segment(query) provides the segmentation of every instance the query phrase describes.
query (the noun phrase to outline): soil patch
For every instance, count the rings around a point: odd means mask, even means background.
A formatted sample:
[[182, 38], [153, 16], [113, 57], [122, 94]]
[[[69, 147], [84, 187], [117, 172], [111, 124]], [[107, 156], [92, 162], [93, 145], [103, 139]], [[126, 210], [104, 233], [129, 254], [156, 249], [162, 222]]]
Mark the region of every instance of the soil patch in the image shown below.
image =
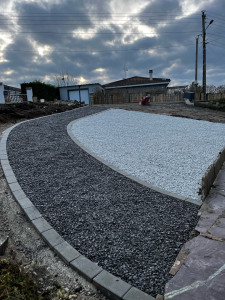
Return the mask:
[[193, 106], [189, 106], [183, 103], [152, 103], [148, 106], [142, 106], [136, 103], [128, 103], [124, 104], [113, 104], [101, 105], [109, 108], [116, 108], [130, 110], [139, 111], [149, 113], [159, 114], [173, 116], [178, 117], [189, 118], [199, 120], [203, 120], [220, 123], [225, 123], [225, 112], [223, 111], [202, 107]]
[[24, 102], [24, 103], [2, 104], [0, 104], [0, 123], [16, 122], [16, 121], [20, 120], [37, 118], [38, 117], [58, 113], [77, 108], [79, 105], [78, 103], [74, 103], [70, 105], [65, 104], [43, 103], [30, 103]]

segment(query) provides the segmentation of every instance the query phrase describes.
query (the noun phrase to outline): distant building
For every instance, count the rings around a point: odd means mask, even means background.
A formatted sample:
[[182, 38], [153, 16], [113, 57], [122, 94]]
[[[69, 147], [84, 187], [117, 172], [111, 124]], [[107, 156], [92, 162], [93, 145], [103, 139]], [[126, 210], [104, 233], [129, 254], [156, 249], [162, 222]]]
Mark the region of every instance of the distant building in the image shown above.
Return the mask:
[[61, 100], [75, 100], [83, 102], [86, 104], [107, 104], [126, 103], [133, 102], [137, 103], [141, 97], [149, 95], [162, 94], [167, 94], [167, 87], [170, 82], [170, 79], [156, 78], [152, 78], [153, 71], [149, 69], [149, 77], [144, 77], [136, 76], [121, 80], [112, 82], [102, 85], [98, 83], [68, 86], [59, 87], [60, 97]]
[[76, 100], [79, 102], [85, 102], [85, 104], [92, 104], [93, 102], [93, 98], [95, 93], [101, 91], [99, 92], [103, 92], [105, 90], [104, 89], [99, 83], [95, 83], [93, 84], [87, 84], [79, 85], [67, 86], [59, 87], [60, 99], [61, 100]]
[[23, 101], [23, 99], [21, 97], [21, 89], [0, 83], [0, 103], [20, 102]]
[[5, 96], [14, 95], [20, 95], [21, 93], [21, 89], [19, 88], [14, 87], [6, 85], [4, 85], [4, 94]]
[[149, 69], [149, 77], [144, 77], [136, 76], [102, 85], [105, 90], [105, 99], [106, 103], [117, 103], [138, 102], [140, 98], [147, 95], [155, 94], [159, 94], [167, 93], [167, 87], [170, 82], [170, 79], [156, 78], [152, 78], [153, 71]]

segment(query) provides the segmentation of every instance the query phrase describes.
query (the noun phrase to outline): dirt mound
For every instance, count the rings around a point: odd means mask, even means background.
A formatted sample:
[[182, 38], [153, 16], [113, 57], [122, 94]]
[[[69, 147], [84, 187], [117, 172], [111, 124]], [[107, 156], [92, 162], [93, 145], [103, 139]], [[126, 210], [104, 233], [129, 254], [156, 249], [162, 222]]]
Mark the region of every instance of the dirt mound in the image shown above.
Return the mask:
[[0, 123], [4, 123], [13, 122], [21, 119], [31, 119], [42, 116], [49, 115], [56, 113], [58, 113], [69, 110], [79, 107], [79, 103], [75, 103], [70, 105], [64, 104], [42, 103], [30, 103], [24, 102], [24, 103], [2, 104], [0, 104]]

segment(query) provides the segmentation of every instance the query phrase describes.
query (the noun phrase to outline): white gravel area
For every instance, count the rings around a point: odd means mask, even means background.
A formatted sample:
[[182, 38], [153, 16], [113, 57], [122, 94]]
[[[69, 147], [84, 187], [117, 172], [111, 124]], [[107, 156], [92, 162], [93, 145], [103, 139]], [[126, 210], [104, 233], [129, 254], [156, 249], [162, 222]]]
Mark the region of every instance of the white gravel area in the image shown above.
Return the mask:
[[201, 201], [201, 197], [198, 194], [202, 177], [210, 164], [215, 160], [218, 154], [225, 147], [225, 124], [214, 123], [206, 121], [202, 121], [176, 117], [115, 109], [111, 109], [92, 116], [80, 119], [74, 123], [71, 129], [76, 139], [93, 154], [113, 165], [120, 170], [129, 174], [147, 183], [170, 192], [178, 194], [185, 197]]

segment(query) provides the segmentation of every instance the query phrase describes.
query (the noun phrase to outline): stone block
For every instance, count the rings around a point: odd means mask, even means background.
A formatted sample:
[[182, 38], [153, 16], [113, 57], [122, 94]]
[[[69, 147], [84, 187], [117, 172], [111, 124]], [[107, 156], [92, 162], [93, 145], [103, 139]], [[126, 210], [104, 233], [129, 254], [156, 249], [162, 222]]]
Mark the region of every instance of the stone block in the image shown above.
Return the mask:
[[22, 189], [18, 189], [20, 190], [13, 191], [13, 194], [17, 201], [20, 202], [20, 200], [24, 199], [25, 197], [26, 199], [26, 194], [24, 193]]
[[4, 160], [1, 159], [1, 164], [2, 166], [7, 165], [9, 165], [8, 159]]
[[3, 160], [7, 160], [8, 158], [9, 157], [5, 154], [1, 154], [0, 152], [0, 159]]
[[40, 212], [36, 209], [37, 208], [33, 206], [31, 207], [25, 208], [24, 211], [26, 215], [27, 215], [30, 220], [33, 220], [41, 217], [41, 216]]
[[[9, 186], [12, 192], [14, 192], [19, 190], [23, 191], [22, 190], [19, 184], [17, 183], [13, 183], [9, 184]], [[11, 175], [12, 174], [8, 175], [7, 176], [8, 173], [9, 172], [5, 173], [6, 177], [9, 176], [15, 175], [14, 174], [14, 173]]]
[[205, 199], [208, 194], [215, 179], [214, 165], [212, 164], [207, 170], [205, 174], [202, 178], [202, 200], [206, 200]]
[[70, 264], [75, 270], [83, 276], [90, 281], [92, 281], [92, 279], [102, 271], [102, 268], [100, 267], [95, 263], [83, 256], [79, 256], [77, 259], [73, 260]]
[[65, 261], [65, 263], [69, 264], [70, 262], [74, 260], [80, 256], [81, 256], [81, 254], [69, 244], [65, 241], [64, 242], [60, 244], [55, 247], [55, 250], [60, 257]]
[[1, 140], [0, 145], [0, 152], [1, 152], [5, 151], [6, 153], [6, 147], [5, 142], [4, 144]]
[[0, 146], [0, 156], [3, 155], [7, 155], [6, 149], [3, 148], [5, 147], [1, 148]]
[[4, 172], [6, 172], [8, 169], [8, 171], [12, 171], [12, 169], [10, 165], [9, 166], [9, 162], [8, 164], [3, 164], [2, 167]]
[[24, 198], [23, 198], [19, 200], [18, 201], [18, 202], [23, 209], [30, 207], [34, 206], [33, 205], [33, 204], [30, 200], [30, 199], [26, 197]]
[[64, 240], [54, 229], [50, 229], [50, 230], [45, 231], [41, 233], [41, 234], [45, 240], [49, 245], [49, 246], [54, 248], [56, 246], [59, 244], [64, 242]]
[[52, 229], [51, 225], [42, 217], [32, 220], [32, 223], [39, 233], [45, 232], [46, 231]]
[[12, 176], [7, 176], [7, 180], [8, 184], [15, 183], [17, 183], [17, 180], [15, 176], [14, 175]]
[[125, 300], [153, 300], [156, 299], [151, 296], [134, 287], [132, 287], [124, 296], [122, 299]]
[[94, 284], [107, 295], [110, 299], [117, 300], [118, 300], [124, 297], [127, 292], [131, 289], [131, 285], [125, 282], [119, 278], [113, 275], [106, 271], [102, 271], [101, 273], [96, 276], [93, 280]]
[[218, 174], [223, 164], [223, 161], [221, 155], [219, 155], [214, 163], [214, 167], [215, 179]]

